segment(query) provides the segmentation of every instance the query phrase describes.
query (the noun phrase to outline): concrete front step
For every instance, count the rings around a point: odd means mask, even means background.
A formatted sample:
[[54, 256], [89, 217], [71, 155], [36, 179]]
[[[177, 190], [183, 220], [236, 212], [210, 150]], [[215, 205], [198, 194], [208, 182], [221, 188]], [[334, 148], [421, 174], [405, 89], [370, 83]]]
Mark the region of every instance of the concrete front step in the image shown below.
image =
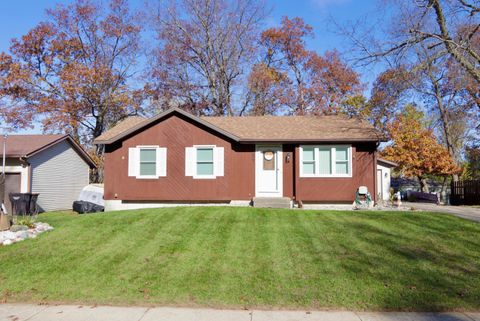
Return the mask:
[[291, 208], [291, 199], [287, 197], [257, 197], [253, 198], [253, 205], [254, 207], [265, 208]]

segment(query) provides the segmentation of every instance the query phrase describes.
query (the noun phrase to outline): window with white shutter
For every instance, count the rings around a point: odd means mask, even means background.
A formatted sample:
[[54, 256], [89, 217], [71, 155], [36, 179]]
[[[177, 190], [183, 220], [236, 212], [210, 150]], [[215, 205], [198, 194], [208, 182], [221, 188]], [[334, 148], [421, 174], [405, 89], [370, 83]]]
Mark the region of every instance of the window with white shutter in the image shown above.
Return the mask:
[[138, 148], [134, 147], [133, 148], [129, 148], [128, 161], [128, 176], [133, 177], [137, 177], [139, 172], [139, 152]]
[[217, 147], [213, 145], [194, 145], [196, 146], [186, 148], [185, 157], [185, 175], [193, 177], [195, 179], [214, 179], [219, 176], [224, 176], [224, 147]]
[[167, 149], [156, 146], [138, 146], [133, 148], [129, 148], [129, 154], [128, 175], [135, 177], [138, 179], [154, 179], [166, 176], [167, 164]]

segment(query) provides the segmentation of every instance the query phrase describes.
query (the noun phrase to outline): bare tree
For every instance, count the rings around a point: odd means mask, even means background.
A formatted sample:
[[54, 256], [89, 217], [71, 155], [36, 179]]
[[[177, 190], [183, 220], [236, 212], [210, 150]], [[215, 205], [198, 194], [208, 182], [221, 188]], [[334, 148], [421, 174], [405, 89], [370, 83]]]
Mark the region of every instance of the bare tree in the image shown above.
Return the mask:
[[258, 36], [262, 21], [265, 16], [265, 8], [263, 4], [252, 0], [179, 0], [168, 3], [162, 2], [153, 20], [157, 36], [158, 44], [153, 52], [152, 65], [150, 72], [152, 82], [150, 87], [155, 96], [159, 99], [161, 108], [167, 108], [173, 104], [188, 109], [198, 114], [232, 115], [236, 112], [235, 97], [239, 85], [246, 81], [245, 74], [255, 55]]
[[383, 59], [388, 59], [390, 63], [395, 64], [402, 62], [420, 45], [434, 52], [438, 55], [446, 55], [452, 58], [466, 70], [476, 81], [480, 84], [480, 50], [474, 44], [475, 38], [480, 34], [480, 4], [478, 0], [427, 0], [403, 1], [385, 0], [385, 7], [379, 9], [380, 15], [384, 18], [370, 25], [366, 16], [353, 25], [343, 26], [336, 24], [337, 28], [353, 42], [356, 53], [356, 62], [366, 64]]
[[473, 0], [471, 3], [467, 0], [462, 0], [454, 1], [451, 10], [450, 18], [454, 19], [458, 17], [457, 12], [463, 12], [467, 13], [466, 20], [462, 23], [473, 26], [469, 33], [464, 36], [460, 36], [455, 39], [453, 38], [449, 29], [447, 17], [444, 12], [442, 5], [439, 0], [429, 0], [427, 4], [423, 6], [426, 15], [429, 10], [434, 10], [439, 31], [439, 33], [431, 32], [426, 32], [415, 29], [411, 30], [411, 34], [416, 34], [420, 37], [424, 36], [438, 40], [438, 44], [443, 44], [450, 55], [480, 84], [480, 70], [478, 67], [480, 64], [480, 52], [476, 51], [472, 44], [471, 40], [480, 30], [480, 22], [477, 15], [480, 11], [480, 5], [478, 1]]

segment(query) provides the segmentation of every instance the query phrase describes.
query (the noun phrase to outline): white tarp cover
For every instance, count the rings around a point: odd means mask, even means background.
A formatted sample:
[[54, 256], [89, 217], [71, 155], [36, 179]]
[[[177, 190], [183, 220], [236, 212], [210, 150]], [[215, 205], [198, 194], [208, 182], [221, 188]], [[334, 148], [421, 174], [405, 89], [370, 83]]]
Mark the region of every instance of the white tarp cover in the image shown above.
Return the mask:
[[104, 193], [104, 189], [102, 185], [96, 184], [91, 184], [84, 187], [81, 192], [78, 199], [80, 201], [85, 201], [93, 203], [102, 206], [104, 206], [104, 201], [103, 197]]

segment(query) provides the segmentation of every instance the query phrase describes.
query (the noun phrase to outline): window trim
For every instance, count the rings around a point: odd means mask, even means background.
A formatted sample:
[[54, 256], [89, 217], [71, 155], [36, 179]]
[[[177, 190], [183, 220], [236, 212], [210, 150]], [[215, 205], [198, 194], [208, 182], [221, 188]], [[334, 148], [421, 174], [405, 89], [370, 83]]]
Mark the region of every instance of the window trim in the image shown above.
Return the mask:
[[[217, 177], [215, 174], [216, 161], [215, 148], [218, 146], [214, 145], [195, 145], [191, 146], [195, 149], [194, 173], [193, 178], [196, 179], [216, 179]], [[204, 175], [198, 174], [198, 162], [197, 158], [198, 154], [198, 149], [212, 149], [212, 156], [213, 174], [211, 175]]]
[[[300, 145], [299, 148], [300, 155], [299, 160], [299, 169], [300, 177], [311, 178], [349, 178], [353, 177], [352, 167], [353, 152], [352, 145], [343, 144], [341, 145]], [[314, 148], [315, 170], [315, 174], [307, 174], [303, 172], [303, 147], [310, 148]], [[337, 162], [336, 157], [336, 148], [347, 148], [347, 150], [348, 174], [336, 174], [336, 166]], [[320, 166], [319, 149], [325, 149], [325, 148], [329, 149], [331, 155], [330, 159], [331, 165], [330, 163], [331, 174], [319, 174], [320, 170]]]
[[147, 149], [154, 150], [155, 152], [155, 173], [158, 173], [158, 164], [159, 160], [157, 158], [157, 149], [161, 147], [157, 145], [139, 145], [135, 147], [138, 149], [138, 170], [136, 178], [139, 179], [158, 179], [159, 177], [157, 174], [153, 175], [141, 175], [141, 150], [143, 149]]
[[[303, 160], [303, 150], [304, 146], [303, 146], [301, 148], [301, 170], [304, 177], [314, 177], [319, 173], [319, 169], [318, 166], [319, 162], [317, 159], [318, 154], [317, 149], [315, 146], [305, 146], [306, 147], [310, 149], [313, 149], [313, 160]], [[303, 173], [303, 165], [305, 162], [309, 164], [313, 164], [314, 168], [314, 173]]]

